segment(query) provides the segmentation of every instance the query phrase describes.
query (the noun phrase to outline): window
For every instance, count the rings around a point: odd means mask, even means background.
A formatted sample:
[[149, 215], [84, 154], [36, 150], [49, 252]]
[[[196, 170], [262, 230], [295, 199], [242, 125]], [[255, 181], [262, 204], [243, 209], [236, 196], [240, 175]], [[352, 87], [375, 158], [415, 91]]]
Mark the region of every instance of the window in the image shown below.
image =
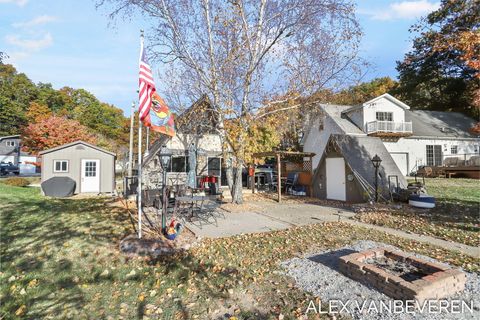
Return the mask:
[[427, 145], [426, 148], [426, 160], [427, 158], [426, 165], [429, 166], [440, 166], [442, 163], [442, 152], [441, 145]]
[[208, 175], [211, 176], [221, 176], [221, 158], [219, 157], [209, 157], [208, 160]]
[[458, 154], [458, 146], [454, 145], [452, 146], [451, 147], [451, 154]]
[[68, 172], [68, 160], [54, 160], [54, 172]]
[[86, 161], [85, 164], [85, 177], [96, 177], [97, 170], [96, 163], [97, 165], [96, 161]]
[[9, 147], [14, 147], [16, 146], [16, 142], [14, 141], [6, 141], [6, 146]]
[[376, 119], [379, 121], [393, 121], [393, 113], [391, 112], [376, 112]]
[[173, 156], [171, 160], [170, 170], [167, 171], [170, 172], [174, 172], [178, 173], [183, 172], [188, 172], [189, 170], [189, 161], [188, 156]]

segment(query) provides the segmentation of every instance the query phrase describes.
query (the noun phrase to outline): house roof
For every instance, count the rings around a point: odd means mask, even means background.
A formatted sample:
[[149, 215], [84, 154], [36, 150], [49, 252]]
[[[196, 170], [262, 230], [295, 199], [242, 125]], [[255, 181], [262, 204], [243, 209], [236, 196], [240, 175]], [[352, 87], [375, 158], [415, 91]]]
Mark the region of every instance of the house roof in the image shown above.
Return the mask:
[[406, 104], [387, 93], [385, 93], [366, 102], [360, 105], [352, 106], [348, 106], [350, 107], [342, 112], [345, 113], [349, 113], [356, 110], [361, 109], [370, 104], [373, 103], [382, 98], [385, 98], [395, 104], [406, 110], [410, 110], [410, 106], [406, 105]]
[[327, 115], [331, 117], [340, 128], [343, 131], [348, 134], [352, 134], [365, 135], [365, 133], [352, 122], [348, 119], [341, 115], [346, 111], [351, 108], [351, 106], [341, 105], [320, 104], [321, 107]]
[[375, 183], [375, 168], [370, 160], [377, 154], [382, 160], [379, 170], [379, 186], [383, 186], [383, 190], [388, 190], [388, 176], [397, 176], [401, 187], [405, 188], [407, 184], [406, 180], [380, 138], [368, 136], [356, 136], [337, 134], [333, 134], [330, 138], [330, 142], [334, 142], [339, 148], [341, 153], [352, 170], [356, 171], [361, 176], [373, 187]]
[[362, 104], [365, 106], [375, 102], [380, 99], [385, 98], [395, 104], [407, 110], [411, 107], [406, 104], [387, 93], [385, 93], [368, 101]]
[[11, 135], [7, 136], [4, 136], [0, 137], [0, 141], [6, 139], [16, 138], [20, 138], [20, 135]]
[[430, 111], [424, 110], [411, 110], [407, 112], [405, 121], [411, 121], [412, 123], [413, 136], [456, 138], [476, 138], [476, 136], [470, 133], [469, 130], [475, 123], [473, 119], [461, 113], [454, 112]]
[[39, 155], [41, 155], [53, 152], [59, 150], [69, 147], [79, 144], [81, 144], [97, 150], [111, 155], [114, 156], [116, 156], [116, 154], [114, 153], [94, 145], [80, 140], [77, 141], [69, 143], [59, 146], [49, 149], [45, 150], [40, 152]]

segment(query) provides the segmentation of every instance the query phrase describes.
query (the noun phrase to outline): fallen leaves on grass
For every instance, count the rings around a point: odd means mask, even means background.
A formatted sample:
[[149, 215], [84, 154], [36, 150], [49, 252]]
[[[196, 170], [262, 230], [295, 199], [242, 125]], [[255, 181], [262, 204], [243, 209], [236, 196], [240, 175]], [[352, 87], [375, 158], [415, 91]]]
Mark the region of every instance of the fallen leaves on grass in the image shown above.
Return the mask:
[[356, 214], [355, 219], [366, 223], [394, 228], [419, 234], [433, 236], [446, 240], [461, 243], [472, 246], [478, 246], [480, 243], [480, 229], [478, 224], [470, 223], [455, 222], [439, 221], [432, 218], [419, 216], [417, 212], [411, 212], [403, 210], [385, 210], [380, 209], [367, 212], [361, 212]]

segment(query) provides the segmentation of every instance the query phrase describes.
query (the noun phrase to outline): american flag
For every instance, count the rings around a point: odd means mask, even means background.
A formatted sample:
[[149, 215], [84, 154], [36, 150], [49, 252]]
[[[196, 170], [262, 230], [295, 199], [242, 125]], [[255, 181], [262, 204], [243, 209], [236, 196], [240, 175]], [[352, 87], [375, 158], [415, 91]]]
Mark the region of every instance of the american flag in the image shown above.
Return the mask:
[[152, 94], [156, 91], [152, 72], [147, 60], [146, 54], [144, 49], [143, 40], [141, 43], [141, 49], [139, 65], [139, 112], [140, 120], [144, 120], [149, 114], [152, 101]]

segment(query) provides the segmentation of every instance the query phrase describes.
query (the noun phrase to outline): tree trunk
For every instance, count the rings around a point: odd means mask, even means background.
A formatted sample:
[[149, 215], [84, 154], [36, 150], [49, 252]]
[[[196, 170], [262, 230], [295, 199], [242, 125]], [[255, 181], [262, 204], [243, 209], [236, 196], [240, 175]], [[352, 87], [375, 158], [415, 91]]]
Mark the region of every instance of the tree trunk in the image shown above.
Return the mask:
[[230, 154], [226, 156], [225, 155], [226, 161], [226, 174], [227, 182], [230, 193], [231, 196], [233, 197], [234, 176], [233, 171], [233, 160], [231, 155]]
[[242, 180], [242, 176], [243, 162], [237, 158], [234, 179], [234, 183], [232, 187], [233, 192], [232, 197], [232, 202], [237, 204], [241, 204], [243, 203]]

